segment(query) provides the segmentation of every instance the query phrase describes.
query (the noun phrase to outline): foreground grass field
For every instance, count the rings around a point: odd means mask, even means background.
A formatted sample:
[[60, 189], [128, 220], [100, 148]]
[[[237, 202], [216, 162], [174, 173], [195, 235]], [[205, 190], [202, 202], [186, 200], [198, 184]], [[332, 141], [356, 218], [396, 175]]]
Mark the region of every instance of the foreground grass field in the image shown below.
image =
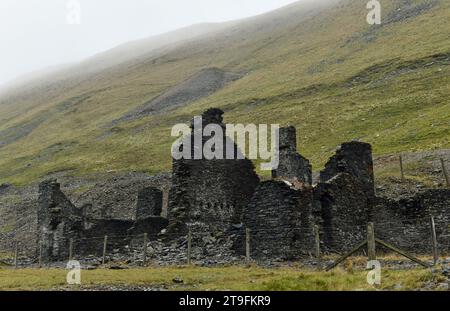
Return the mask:
[[[269, 269], [254, 267], [249, 268], [236, 266], [231, 267], [209, 268], [198, 267], [156, 268], [149, 268], [118, 270], [99, 269], [81, 272], [81, 286], [68, 286], [66, 282], [67, 270], [55, 269], [25, 269], [13, 270], [0, 268], [0, 290], [53, 290], [57, 289], [72, 290], [98, 289], [129, 288], [152, 288], [156, 289], [192, 291], [201, 290], [249, 290], [290, 291], [294, 290], [309, 291], [349, 291], [392, 290], [415, 290], [420, 289], [431, 282], [441, 282], [441, 275], [433, 274], [429, 269], [397, 270], [382, 270], [381, 285], [375, 287], [367, 284], [367, 271], [358, 271], [338, 269], [328, 272], [294, 268], [279, 268]], [[182, 283], [175, 283], [174, 279], [182, 280]]]

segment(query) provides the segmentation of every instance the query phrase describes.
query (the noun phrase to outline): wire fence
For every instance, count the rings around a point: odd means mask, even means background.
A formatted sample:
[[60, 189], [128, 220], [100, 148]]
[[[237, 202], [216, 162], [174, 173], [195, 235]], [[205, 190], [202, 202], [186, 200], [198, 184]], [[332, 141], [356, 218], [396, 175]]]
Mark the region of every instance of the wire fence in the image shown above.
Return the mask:
[[[433, 171], [440, 171], [443, 181], [447, 188], [450, 188], [450, 175], [449, 170], [447, 167], [448, 165], [445, 160], [444, 157], [439, 157], [438, 159], [439, 164], [436, 166], [439, 166], [439, 169]], [[407, 177], [407, 173], [411, 173], [411, 169], [406, 168], [406, 163], [405, 158], [403, 155], [399, 155], [398, 160], [398, 175], [402, 182], [406, 181]], [[414, 173], [416, 173], [418, 168], [414, 166]]]
[[[21, 243], [12, 240], [8, 247], [0, 249], [0, 263], [16, 267], [43, 267], [55, 261], [62, 262], [69, 260], [77, 260], [87, 265], [97, 266], [111, 264], [117, 264], [133, 266], [202, 264], [206, 262], [210, 264], [245, 263], [262, 261], [275, 258], [280, 259], [277, 254], [289, 254], [298, 260], [309, 259], [326, 255], [341, 255], [363, 240], [367, 238], [367, 223], [356, 224], [350, 220], [344, 220], [334, 224], [311, 224], [307, 227], [298, 225], [287, 228], [283, 227], [276, 227], [276, 223], [270, 221], [259, 228], [239, 228], [217, 236], [217, 232], [211, 232], [191, 230], [185, 235], [170, 233], [151, 239], [148, 234], [130, 235], [108, 235], [70, 238], [60, 241], [57, 260], [44, 244], [38, 244], [36, 249], [28, 248]], [[450, 256], [450, 223], [443, 220], [419, 219], [411, 217], [402, 219], [401, 223], [389, 220], [374, 223], [376, 237], [414, 255], [434, 256], [435, 248], [439, 257]], [[12, 238], [12, 232], [1, 232], [0, 239]], [[389, 251], [380, 249], [378, 255], [388, 255]], [[434, 221], [433, 227], [430, 221]]]

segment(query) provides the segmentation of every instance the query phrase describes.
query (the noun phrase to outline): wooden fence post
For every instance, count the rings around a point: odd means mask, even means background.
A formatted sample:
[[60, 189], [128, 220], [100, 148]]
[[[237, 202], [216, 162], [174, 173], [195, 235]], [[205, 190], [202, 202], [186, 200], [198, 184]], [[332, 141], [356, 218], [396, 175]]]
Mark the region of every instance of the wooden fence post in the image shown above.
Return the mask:
[[445, 163], [443, 158], [440, 159], [441, 163], [443, 172], [446, 182], [446, 186], [449, 187], [450, 187], [450, 181], [448, 173], [446, 168]]
[[132, 251], [133, 255], [133, 262], [136, 262], [137, 256], [136, 257], [136, 252], [134, 251], [135, 243], [133, 243], [133, 237], [130, 241], [130, 250]]
[[107, 245], [108, 241], [108, 237], [106, 234], [104, 238], [103, 249], [102, 260], [102, 264], [105, 265], [106, 261]]
[[249, 264], [250, 262], [250, 229], [248, 228], [246, 228], [246, 263]]
[[14, 260], [14, 268], [17, 269], [18, 267], [18, 243], [17, 241], [15, 245]]
[[73, 258], [73, 241], [72, 237], [69, 241], [69, 260], [70, 262]]
[[42, 268], [42, 242], [40, 242], [39, 245], [39, 257], [38, 262], [39, 268]]
[[144, 237], [143, 252], [143, 266], [146, 266], [147, 260], [147, 248], [148, 234], [146, 233], [144, 233]]
[[400, 168], [401, 176], [401, 181], [403, 182], [405, 179], [404, 173], [403, 162], [403, 158], [401, 154], [399, 157]]
[[438, 261], [439, 257], [438, 256], [438, 249], [436, 231], [434, 218], [435, 217], [431, 216], [430, 221], [431, 235], [432, 245], [433, 259], [434, 265], [436, 265]]
[[367, 239], [368, 251], [368, 255], [369, 261], [374, 260], [376, 260], [376, 246], [375, 241], [374, 224], [373, 222], [369, 222], [367, 228]]
[[191, 253], [192, 239], [192, 235], [191, 228], [189, 228], [187, 242], [187, 264], [190, 265], [191, 265]]
[[315, 256], [318, 260], [319, 259], [321, 255], [320, 248], [320, 237], [319, 226], [315, 225], [314, 228], [315, 246]]

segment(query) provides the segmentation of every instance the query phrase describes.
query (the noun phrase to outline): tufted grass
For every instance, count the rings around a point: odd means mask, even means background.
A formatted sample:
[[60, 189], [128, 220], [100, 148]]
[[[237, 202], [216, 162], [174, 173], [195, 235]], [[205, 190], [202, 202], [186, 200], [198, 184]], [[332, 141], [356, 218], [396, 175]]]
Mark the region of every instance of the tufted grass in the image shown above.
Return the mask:
[[[67, 271], [55, 269], [22, 269], [18, 270], [0, 269], [0, 290], [47, 290], [56, 289], [75, 290], [86, 289], [109, 285], [159, 287], [165, 286], [169, 290], [233, 290], [306, 291], [360, 291], [383, 290], [413, 290], [421, 288], [428, 281], [442, 281], [439, 276], [433, 275], [429, 269], [396, 270], [382, 270], [382, 285], [374, 287], [366, 282], [367, 272], [360, 270], [346, 270], [338, 268], [330, 272], [315, 271], [310, 269], [292, 268], [277, 268], [269, 269], [254, 267], [231, 266], [230, 267], [207, 268], [203, 267], [147, 268], [123, 270], [106, 270], [102, 269], [83, 271], [81, 275], [82, 283], [81, 287], [66, 285], [66, 275]], [[174, 284], [172, 280], [176, 277], [181, 278], [184, 282], [180, 284]]]

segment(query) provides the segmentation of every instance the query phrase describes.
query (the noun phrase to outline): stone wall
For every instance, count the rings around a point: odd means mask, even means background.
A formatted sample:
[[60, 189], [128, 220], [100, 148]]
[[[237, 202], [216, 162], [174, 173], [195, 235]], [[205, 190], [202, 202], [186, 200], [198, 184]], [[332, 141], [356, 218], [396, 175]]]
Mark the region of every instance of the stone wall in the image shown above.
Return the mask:
[[323, 183], [320, 183], [314, 190], [314, 214], [315, 222], [319, 225], [322, 244], [324, 251], [334, 253], [341, 253], [348, 250], [365, 239], [367, 224], [369, 220], [371, 206], [363, 186], [359, 180], [350, 174], [344, 173], [340, 173]]
[[139, 192], [141, 196], [136, 207], [137, 220], [111, 219], [102, 219], [87, 217], [84, 209], [76, 208], [60, 189], [60, 185], [54, 180], [49, 180], [41, 183], [39, 187], [38, 224], [38, 230], [39, 234], [38, 241], [42, 245], [43, 257], [44, 262], [67, 260], [69, 256], [69, 248], [70, 240], [73, 239], [73, 250], [75, 255], [99, 255], [103, 247], [103, 238], [108, 235], [107, 250], [117, 249], [122, 250], [129, 246], [131, 240], [136, 237], [147, 233], [149, 241], [157, 239], [158, 235], [168, 224], [168, 219], [153, 214], [161, 214], [162, 199], [162, 192], [153, 188], [147, 188]]
[[[252, 258], [267, 258], [284, 260], [296, 258], [312, 253], [313, 221], [311, 212], [312, 204], [312, 192], [309, 190], [297, 190], [292, 188], [282, 181], [271, 180], [263, 182], [259, 185], [248, 206], [244, 209], [243, 228], [249, 228], [251, 233], [251, 254]], [[244, 233], [242, 232], [236, 242], [236, 248], [241, 254], [245, 254], [244, 247]]]
[[320, 173], [320, 181], [314, 190], [314, 210], [315, 222], [320, 225], [322, 245], [325, 251], [335, 253], [342, 253], [366, 238], [366, 228], [375, 199], [372, 149], [370, 144], [359, 142], [348, 142], [341, 145], [334, 156], [330, 158], [324, 169]]
[[60, 189], [60, 184], [53, 180], [48, 180], [43, 182], [39, 185], [38, 220], [38, 230], [39, 236], [37, 241], [41, 243], [42, 249], [42, 257], [44, 261], [53, 261], [65, 258], [68, 258], [69, 248], [69, 239], [78, 239], [83, 228], [83, 211], [75, 207]]
[[430, 220], [431, 216], [434, 216], [438, 244], [441, 251], [448, 251], [448, 247], [450, 240], [450, 190], [444, 189], [430, 189], [422, 192], [412, 197], [402, 199], [397, 201], [385, 199], [381, 199], [374, 208], [372, 217], [375, 227], [375, 232], [377, 237], [400, 248], [415, 254], [432, 254]]
[[145, 219], [149, 217], [156, 216], [161, 216], [163, 200], [163, 192], [157, 188], [151, 187], [147, 187], [138, 191], [138, 195], [136, 207], [136, 220], [140, 220]]
[[368, 197], [375, 198], [374, 177], [373, 166], [372, 149], [371, 145], [366, 143], [353, 141], [351, 142], [343, 143], [337, 150], [335, 155], [331, 157], [325, 167], [325, 169], [320, 172], [320, 182], [325, 182], [333, 178], [340, 173], [346, 173], [351, 175], [358, 179]]
[[280, 178], [290, 180], [297, 180], [301, 183], [308, 185], [312, 185], [312, 168], [310, 162], [304, 157], [297, 152], [297, 147], [296, 128], [292, 126], [290, 127], [280, 128], [279, 133], [279, 165], [277, 169], [272, 171], [272, 178]]
[[[245, 158], [239, 159], [234, 159], [214, 159], [210, 160], [204, 159], [182, 159], [173, 161], [172, 178], [172, 187], [169, 194], [169, 226], [168, 233], [173, 235], [186, 233], [187, 228], [186, 224], [200, 222], [208, 225], [210, 231], [226, 231], [231, 224], [241, 222], [242, 216], [242, 210], [248, 203], [253, 194], [256, 187], [259, 183], [259, 179], [255, 172], [252, 162]], [[224, 128], [225, 126], [222, 122], [222, 111], [217, 109], [211, 109], [202, 114], [203, 128], [209, 124], [216, 124]], [[225, 156], [228, 148], [232, 147], [235, 152], [235, 156], [240, 153], [237, 147], [231, 139], [225, 136], [224, 129], [223, 146], [216, 146], [221, 149]], [[190, 153], [194, 156], [194, 130], [191, 134], [183, 139], [192, 143]], [[202, 141], [204, 145], [211, 137], [203, 136]]]

